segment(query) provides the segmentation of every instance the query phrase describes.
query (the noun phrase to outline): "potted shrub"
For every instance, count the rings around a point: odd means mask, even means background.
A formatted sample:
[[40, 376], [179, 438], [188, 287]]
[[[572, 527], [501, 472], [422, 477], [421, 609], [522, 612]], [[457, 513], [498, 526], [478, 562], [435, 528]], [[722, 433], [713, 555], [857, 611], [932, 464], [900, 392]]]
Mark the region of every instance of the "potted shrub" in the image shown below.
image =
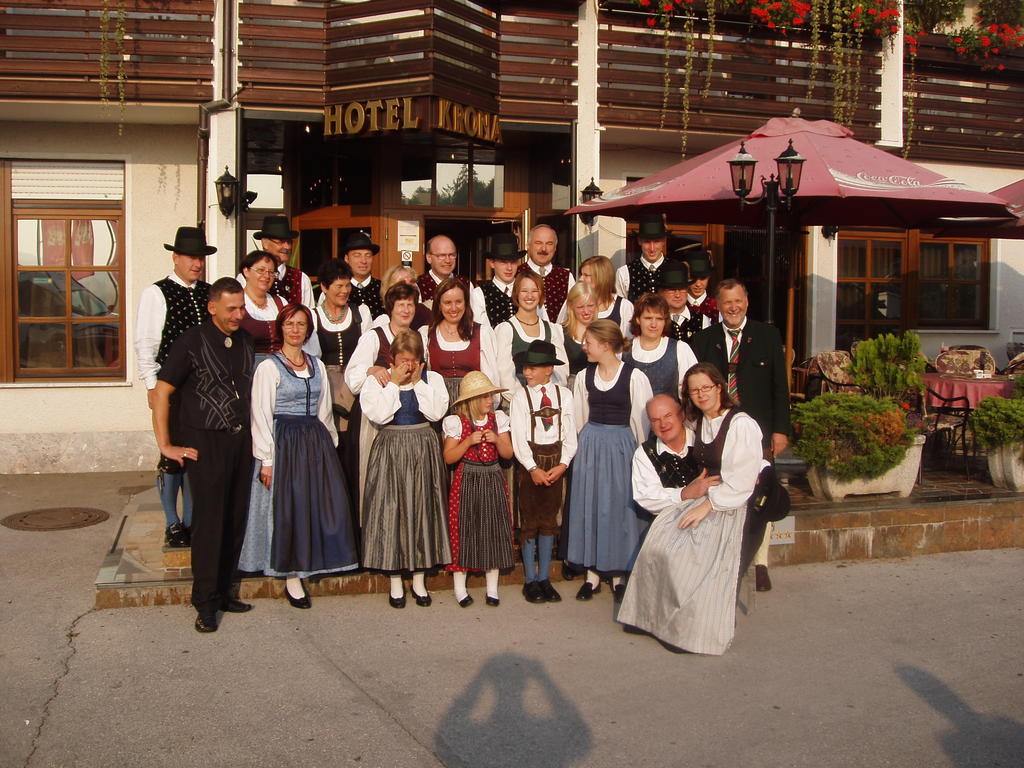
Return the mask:
[[814, 496], [840, 502], [849, 494], [871, 494], [895, 492], [904, 497], [909, 496], [916, 481], [924, 439], [908, 426], [905, 411], [894, 401], [856, 393], [828, 393], [796, 406], [794, 420], [795, 439], [793, 452], [808, 464], [808, 479]]
[[1024, 398], [1016, 397], [1011, 399], [999, 397], [989, 397], [982, 400], [971, 414], [971, 424], [976, 440], [988, 451], [988, 464], [993, 486], [1024, 492]]

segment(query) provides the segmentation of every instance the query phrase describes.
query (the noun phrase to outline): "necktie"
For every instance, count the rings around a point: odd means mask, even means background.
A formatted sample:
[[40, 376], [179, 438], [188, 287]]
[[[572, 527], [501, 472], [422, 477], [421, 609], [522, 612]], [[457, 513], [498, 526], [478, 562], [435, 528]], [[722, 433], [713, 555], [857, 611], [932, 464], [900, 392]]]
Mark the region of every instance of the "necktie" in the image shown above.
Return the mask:
[[740, 337], [741, 329], [726, 329], [731, 338], [731, 344], [729, 356], [728, 375], [728, 391], [731, 397], [738, 402], [738, 388], [736, 374], [736, 369], [739, 358]]
[[542, 266], [538, 268], [538, 272], [541, 277], [545, 277], [547, 268]]
[[672, 321], [678, 325], [680, 324], [683, 316], [680, 314], [673, 314], [672, 317]]
[[[540, 402], [542, 409], [551, 406], [552, 404], [550, 399], [546, 393], [546, 388], [542, 385], [541, 390], [542, 396]], [[553, 425], [553, 420], [549, 415], [541, 418], [545, 428], [548, 429]]]
[[510, 287], [506, 286], [504, 290], [504, 294], [507, 296], [510, 296]]

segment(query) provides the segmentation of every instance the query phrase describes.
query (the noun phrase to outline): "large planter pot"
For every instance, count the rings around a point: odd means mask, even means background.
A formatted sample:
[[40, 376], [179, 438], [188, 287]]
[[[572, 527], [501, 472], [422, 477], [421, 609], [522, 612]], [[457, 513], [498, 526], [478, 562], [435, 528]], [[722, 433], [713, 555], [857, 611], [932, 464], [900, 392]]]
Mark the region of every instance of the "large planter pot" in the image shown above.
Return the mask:
[[896, 493], [901, 497], [909, 497], [917, 479], [925, 439], [924, 435], [917, 435], [908, 449], [903, 461], [881, 476], [873, 479], [857, 479], [849, 481], [840, 481], [831, 474], [816, 467], [808, 467], [807, 476], [813, 495], [818, 498], [839, 502], [849, 495]]
[[988, 450], [988, 465], [993, 485], [998, 487], [1016, 491], [1024, 491], [1024, 444], [1020, 443], [999, 446]]

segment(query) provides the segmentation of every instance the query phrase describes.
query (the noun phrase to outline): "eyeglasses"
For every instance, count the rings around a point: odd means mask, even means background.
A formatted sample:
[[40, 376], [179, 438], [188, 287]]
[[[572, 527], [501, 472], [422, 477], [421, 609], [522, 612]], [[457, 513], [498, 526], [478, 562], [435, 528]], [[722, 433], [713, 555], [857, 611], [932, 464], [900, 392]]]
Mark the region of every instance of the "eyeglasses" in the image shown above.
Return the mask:
[[261, 268], [251, 268], [250, 271], [262, 276], [269, 276], [275, 274], [275, 270], [271, 269]]
[[720, 385], [706, 385], [701, 387], [688, 389], [688, 393], [692, 396], [700, 394], [701, 395], [706, 394], [714, 390], [719, 388]]

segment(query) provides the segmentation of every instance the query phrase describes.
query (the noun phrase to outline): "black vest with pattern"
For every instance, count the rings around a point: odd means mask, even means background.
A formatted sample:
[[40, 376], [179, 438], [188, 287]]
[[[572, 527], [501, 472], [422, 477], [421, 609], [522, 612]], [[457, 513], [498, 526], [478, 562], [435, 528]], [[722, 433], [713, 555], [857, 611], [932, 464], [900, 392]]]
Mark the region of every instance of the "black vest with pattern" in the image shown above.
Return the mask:
[[365, 304], [369, 310], [373, 320], [385, 313], [384, 306], [381, 295], [381, 280], [372, 277], [365, 287], [358, 287], [353, 281], [349, 302], [354, 307]]
[[643, 449], [658, 475], [663, 487], [668, 488], [681, 488], [686, 486], [698, 476], [700, 471], [690, 452], [683, 458], [669, 452], [658, 452], [657, 447], [658, 440], [655, 436], [642, 443]]
[[655, 293], [657, 278], [661, 268], [649, 270], [642, 256], [628, 263], [627, 268], [629, 279], [628, 300], [634, 304], [640, 296], [646, 293]]
[[486, 311], [490, 325], [494, 328], [499, 324], [508, 320], [515, 313], [515, 308], [510, 297], [497, 287], [491, 279], [479, 285], [483, 293]]
[[197, 281], [192, 289], [188, 289], [168, 277], [155, 283], [160, 289], [165, 299], [166, 311], [160, 343], [155, 359], [157, 365], [162, 365], [174, 341], [187, 330], [204, 322], [209, 316], [207, 307], [210, 285], [202, 281]]

